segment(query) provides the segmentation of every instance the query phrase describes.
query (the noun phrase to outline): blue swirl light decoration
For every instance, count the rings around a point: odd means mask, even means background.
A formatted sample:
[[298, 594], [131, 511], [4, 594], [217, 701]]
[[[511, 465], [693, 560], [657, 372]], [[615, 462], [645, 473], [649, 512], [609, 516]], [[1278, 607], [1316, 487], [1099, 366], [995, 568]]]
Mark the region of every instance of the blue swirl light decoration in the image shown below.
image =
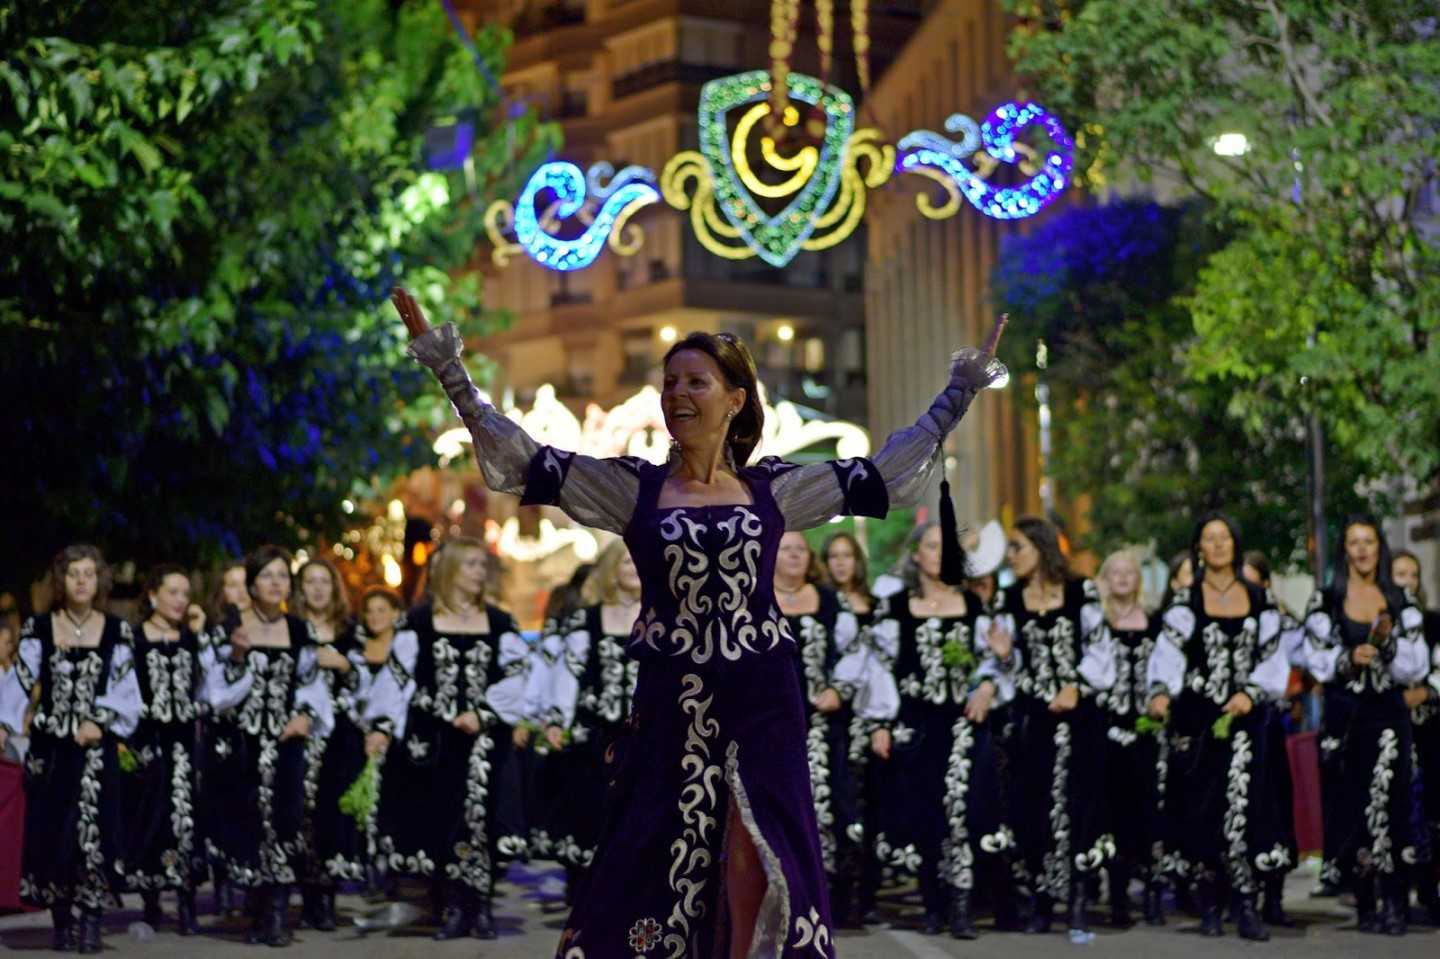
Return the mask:
[[[946, 121], [946, 132], [965, 134], [959, 144], [937, 133], [923, 130], [910, 133], [899, 141], [898, 171], [913, 172], [920, 167], [934, 168], [949, 177], [972, 206], [989, 217], [1005, 220], [1025, 218], [1037, 214], [1064, 193], [1072, 169], [1074, 142], [1061, 122], [1037, 103], [1009, 103], [997, 107], [977, 127], [972, 119], [956, 113]], [[1011, 165], [1020, 163], [1022, 158], [1015, 147], [1016, 135], [1033, 124], [1039, 124], [1056, 147], [1039, 162], [1039, 169], [1023, 184], [1013, 187], [996, 187], [961, 161], [982, 149], [994, 159]]]
[[[617, 223], [640, 207], [659, 201], [660, 195], [654, 184], [654, 174], [644, 167], [632, 166], [624, 168], [602, 187], [601, 181], [612, 170], [607, 163], [591, 168], [589, 180], [574, 162], [552, 161], [541, 165], [530, 178], [515, 205], [514, 224], [516, 239], [526, 254], [543, 266], [562, 271], [572, 271], [590, 266], [603, 249]], [[544, 189], [553, 192], [556, 201], [555, 214], [562, 220], [578, 214], [590, 199], [603, 201], [582, 235], [562, 240], [541, 228], [536, 210], [536, 200]], [[587, 186], [596, 195], [592, 198], [587, 193]]]

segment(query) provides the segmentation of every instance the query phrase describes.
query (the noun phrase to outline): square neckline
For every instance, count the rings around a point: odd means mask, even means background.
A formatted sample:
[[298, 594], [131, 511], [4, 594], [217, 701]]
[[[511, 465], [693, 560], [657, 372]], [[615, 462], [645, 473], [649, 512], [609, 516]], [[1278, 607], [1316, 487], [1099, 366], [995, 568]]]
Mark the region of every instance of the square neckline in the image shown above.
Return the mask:
[[653, 508], [657, 512], [670, 512], [683, 509], [731, 509], [738, 508], [753, 509], [759, 505], [760, 497], [751, 477], [747, 476], [748, 467], [734, 474], [743, 485], [751, 498], [749, 502], [744, 502], [662, 506], [659, 501], [663, 495], [664, 483], [670, 476], [668, 469], [656, 485]]

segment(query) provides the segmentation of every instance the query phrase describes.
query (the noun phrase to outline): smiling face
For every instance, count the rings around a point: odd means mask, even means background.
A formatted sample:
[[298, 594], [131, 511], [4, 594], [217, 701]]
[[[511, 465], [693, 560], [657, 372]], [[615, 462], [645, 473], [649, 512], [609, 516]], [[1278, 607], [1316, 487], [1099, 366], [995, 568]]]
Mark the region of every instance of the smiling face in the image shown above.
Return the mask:
[[291, 573], [284, 559], [276, 558], [261, 569], [250, 589], [254, 601], [270, 609], [278, 608], [291, 593]]
[[1377, 570], [1380, 553], [1378, 532], [1372, 527], [1366, 524], [1355, 524], [1346, 528], [1344, 536], [1344, 548], [1351, 571], [1365, 577], [1372, 577]]
[[149, 593], [150, 604], [161, 617], [171, 623], [178, 623], [182, 621], [189, 606], [190, 596], [190, 583], [188, 577], [178, 573], [170, 573], [165, 575], [159, 588]]
[[745, 391], [741, 389], [729, 390], [717, 362], [706, 353], [696, 350], [684, 349], [674, 354], [665, 366], [661, 403], [666, 428], [674, 439], [686, 450], [703, 450], [723, 441], [728, 433], [731, 415], [737, 415], [745, 400]]
[[1396, 586], [1407, 590], [1418, 591], [1420, 583], [1420, 566], [1415, 559], [1408, 555], [1396, 557], [1392, 563], [1392, 578]]
[[393, 627], [400, 611], [383, 595], [373, 595], [365, 602], [363, 613], [366, 628], [371, 636], [381, 636]]
[[832, 581], [838, 584], [850, 584], [855, 576], [856, 566], [856, 558], [853, 546], [849, 540], [840, 538], [831, 543], [825, 559], [828, 573]]
[[95, 601], [98, 590], [98, 571], [96, 563], [91, 558], [83, 558], [70, 563], [66, 569], [64, 581], [65, 600], [68, 605], [76, 607], [88, 607]]
[[1202, 561], [1207, 569], [1217, 571], [1233, 567], [1235, 559], [1235, 540], [1227, 524], [1219, 519], [1212, 520], [1203, 527], [1200, 539], [1200, 552]]
[[810, 551], [808, 543], [802, 533], [792, 531], [784, 533], [779, 544], [776, 565], [776, 574], [792, 581], [805, 580], [810, 563]]

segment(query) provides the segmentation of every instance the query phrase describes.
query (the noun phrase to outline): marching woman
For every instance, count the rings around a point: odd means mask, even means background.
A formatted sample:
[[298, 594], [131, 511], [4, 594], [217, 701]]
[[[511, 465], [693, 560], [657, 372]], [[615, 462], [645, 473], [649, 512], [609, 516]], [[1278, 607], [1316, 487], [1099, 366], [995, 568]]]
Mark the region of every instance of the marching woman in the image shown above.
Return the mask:
[[1430, 666], [1421, 610], [1392, 582], [1390, 550], [1376, 520], [1357, 515], [1346, 520], [1330, 586], [1312, 595], [1304, 622], [1311, 674], [1325, 685], [1326, 719], [1333, 709], [1345, 722], [1343, 733], [1327, 724], [1321, 738], [1332, 743], [1325, 760], [1336, 765], [1335, 806], [1326, 810], [1327, 850], [1333, 854], [1342, 879], [1349, 879], [1357, 901], [1359, 930], [1400, 936], [1406, 932], [1409, 907], [1407, 866], [1415, 862], [1418, 842], [1412, 806], [1412, 728], [1403, 690], [1427, 677]]
[[323, 741], [333, 727], [333, 704], [322, 676], [314, 628], [303, 619], [284, 610], [291, 593], [291, 556], [277, 546], [261, 546], [245, 560], [246, 583], [252, 606], [230, 622], [213, 627], [202, 640], [201, 659], [210, 717], [204, 769], [205, 801], [213, 806], [215, 831], [209, 838], [211, 857], [223, 865], [228, 882], [248, 890], [252, 924], [246, 941], [277, 946], [289, 945], [288, 906], [291, 888], [304, 873], [307, 858], [304, 832], [306, 809], [307, 744], [311, 735]]
[[908, 538], [901, 574], [907, 588], [879, 601], [869, 640], [873, 652], [886, 668], [887, 695], [872, 698], [894, 704], [872, 735], [878, 808], [875, 852], [882, 865], [898, 872], [917, 872], [924, 908], [923, 933], [935, 936], [948, 924], [951, 935], [959, 940], [977, 938], [970, 906], [977, 862], [988, 867], [997, 887], [1009, 885], [1008, 862], [1015, 838], [1004, 818], [1004, 806], [991, 709], [1012, 700], [1015, 690], [1008, 674], [1014, 662], [1007, 636], [998, 635], [994, 653], [982, 628], [982, 605], [976, 596], [941, 581], [942, 527], [933, 522], [918, 527]]
[[1106, 789], [1117, 852], [1108, 870], [1112, 925], [1123, 928], [1131, 925], [1129, 889], [1131, 878], [1139, 878], [1144, 885], [1144, 918], [1149, 925], [1163, 925], [1161, 855], [1164, 845], [1163, 815], [1168, 746], [1163, 730], [1152, 735], [1137, 732], [1137, 720], [1144, 716], [1149, 697], [1147, 668], [1159, 628], [1159, 619], [1146, 613], [1139, 557], [1133, 549], [1123, 549], [1109, 555], [1101, 565], [1098, 580], [1105, 620], [1113, 645], [1116, 664], [1116, 684], [1097, 698], [1106, 720]]
[[530, 649], [509, 614], [485, 602], [488, 556], [480, 540], [452, 537], [431, 558], [429, 580], [431, 604], [411, 610], [393, 642], [394, 669], [409, 678], [408, 707], [403, 725], [388, 750], [381, 787], [377, 829], [377, 851], [389, 872], [428, 878], [445, 905], [436, 940], [464, 937], [497, 938], [492, 909], [495, 879], [502, 860], [524, 853], [526, 831], [518, 794], [495, 787], [529, 741], [523, 722], [534, 719], [525, 698], [531, 665]]
[[203, 878], [203, 850], [197, 840], [198, 758], [196, 731], [202, 680], [198, 638], [185, 623], [191, 595], [188, 573], [176, 564], [164, 564], [152, 570], [146, 583], [143, 619], [135, 637], [136, 670], [144, 704], [140, 724], [127, 746], [138, 767], [123, 779], [126, 787], [126, 847], [123, 868], [127, 887], [141, 891], [145, 922], [156, 928], [163, 919], [158, 896], [163, 889], [177, 892], [177, 932], [184, 937], [199, 933], [194, 899], [197, 878]]
[[833, 937], [806, 751], [805, 697], [793, 666], [794, 640], [775, 603], [773, 570], [782, 533], [819, 526], [838, 514], [883, 515], [890, 504], [912, 505], [926, 489], [940, 443], [977, 393], [1000, 376], [992, 360], [998, 326], [985, 350], [956, 354], [948, 386], [916, 425], [893, 436], [875, 458], [796, 466], [771, 459], [746, 466], [761, 437], [763, 418], [753, 357], [733, 335], [695, 333], [672, 346], [665, 360], [661, 406], [674, 446], [667, 464], [583, 456], [536, 444], [517, 425], [483, 402], [459, 359], [462, 343], [453, 325], [431, 331], [413, 298], [399, 290], [393, 299], [413, 337], [410, 352], [435, 371], [470, 430], [487, 486], [524, 495], [524, 502], [557, 505], [584, 525], [623, 533], [642, 575], [642, 609], [627, 650], [644, 664], [629, 733], [615, 746], [611, 808], [594, 859], [593, 877], [569, 919], [556, 954], [563, 959], [611, 959], [655, 952], [693, 957], [834, 957]]
[[306, 772], [307, 860], [302, 892], [302, 922], [322, 932], [336, 929], [335, 888], [338, 881], [357, 881], [364, 878], [366, 837], [354, 819], [339, 810], [339, 798], [366, 766], [365, 730], [359, 720], [363, 681], [368, 678], [351, 614], [348, 596], [339, 570], [325, 558], [312, 558], [302, 565], [296, 578], [298, 588], [291, 607], [308, 623], [316, 639], [315, 652], [322, 680], [333, 703], [334, 726], [326, 739], [312, 735], [307, 742]]
[[1094, 582], [1071, 575], [1054, 526], [1046, 520], [1029, 517], [1018, 519], [1008, 538], [1007, 553], [1017, 582], [998, 592], [992, 605], [993, 633], [1012, 638], [1021, 660], [1016, 682], [1018, 730], [1012, 793], [1014, 823], [1035, 905], [1026, 932], [1049, 932], [1055, 901], [1068, 897], [1071, 941], [1088, 943], [1093, 936], [1088, 927], [1089, 881], [1115, 853], [1113, 836], [1105, 832], [1105, 723], [1096, 698], [1115, 683], [1116, 660]]
[[1202, 915], [1201, 935], [1222, 936], [1221, 890], [1228, 886], [1241, 938], [1263, 941], [1270, 937], [1255, 907], [1262, 873], [1274, 863], [1283, 838], [1274, 834], [1266, 814], [1268, 799], [1257, 738], [1263, 734], [1265, 715], [1256, 708], [1283, 697], [1289, 673], [1280, 614], [1263, 589], [1246, 582], [1239, 574], [1240, 541], [1235, 525], [1220, 513], [1209, 513], [1197, 524], [1192, 542], [1194, 585], [1177, 589], [1171, 606], [1162, 613], [1162, 628], [1147, 669], [1151, 698], [1147, 709], [1153, 718], [1167, 722], [1171, 753], [1166, 809], [1175, 822], [1177, 872], [1195, 881]]
[[828, 537], [821, 552], [824, 560], [824, 570], [826, 578], [843, 600], [861, 628], [869, 625], [873, 618], [875, 598], [871, 591], [868, 575], [868, 563], [864, 549], [853, 535], [847, 532], [839, 532]]
[[540, 702], [550, 751], [543, 759], [540, 772], [541, 822], [534, 834], [537, 854], [553, 857], [567, 872], [567, 902], [572, 905], [587, 880], [603, 821], [607, 779], [604, 755], [629, 719], [640, 665], [624, 651], [639, 611], [641, 585], [637, 569], [623, 541], [614, 541], [602, 553], [582, 589], [583, 606], [558, 623], [548, 623], [541, 645], [550, 687]]
[[[0, 685], [0, 727], [7, 736], [20, 733], [35, 693], [25, 780], [26, 808], [20, 894], [24, 903], [51, 908], [54, 948], [59, 951], [101, 952], [101, 913], [112, 896], [112, 877], [122, 849], [121, 789], [117, 742], [134, 732], [142, 710], [130, 625], [101, 611], [112, 583], [110, 569], [94, 545], [71, 545], [57, 554], [50, 573], [59, 597], [51, 614], [28, 618], [21, 627], [17, 660]], [[78, 935], [73, 908], [80, 910]]]
[[1425, 638], [1431, 654], [1431, 667], [1426, 677], [1408, 688], [1403, 695], [1410, 711], [1415, 746], [1416, 768], [1415, 774], [1419, 795], [1415, 814], [1417, 841], [1428, 840], [1428, 861], [1423, 857], [1416, 864], [1413, 877], [1420, 905], [1425, 908], [1430, 925], [1440, 926], [1440, 610], [1428, 609], [1421, 581], [1421, 565], [1417, 555], [1407, 550], [1395, 551], [1391, 566], [1396, 586], [1413, 594], [1423, 612]]
[[795, 642], [795, 664], [805, 700], [807, 731], [806, 747], [823, 864], [830, 883], [832, 911], [840, 927], [859, 928], [864, 924], [856, 911], [860, 903], [856, 894], [861, 870], [861, 841], [856, 779], [849, 765], [851, 703], [863, 678], [861, 671], [868, 661], [858, 642], [859, 622], [835, 590], [819, 585], [823, 572], [803, 533], [791, 531], [780, 537], [773, 582], [777, 604]]

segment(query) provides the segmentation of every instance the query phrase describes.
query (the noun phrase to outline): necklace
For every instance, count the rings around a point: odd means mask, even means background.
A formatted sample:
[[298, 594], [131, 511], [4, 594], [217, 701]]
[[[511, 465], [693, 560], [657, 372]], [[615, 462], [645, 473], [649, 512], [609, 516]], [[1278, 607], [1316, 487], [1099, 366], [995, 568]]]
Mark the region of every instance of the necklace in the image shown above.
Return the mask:
[[278, 612], [272, 617], [267, 617], [258, 605], [253, 605], [251, 611], [262, 625], [269, 626], [279, 622], [284, 616], [284, 612]]
[[78, 646], [84, 637], [84, 631], [95, 611], [92, 606], [87, 612], [83, 619], [77, 621], [68, 608], [64, 609], [64, 614], [71, 624], [74, 631], [74, 644]]
[[179, 635], [179, 630], [163, 619], [157, 619], [157, 616], [153, 616], [146, 622], [159, 633], [161, 639], [168, 640]]
[[775, 591], [783, 595], [789, 596], [793, 596], [797, 595], [805, 589], [809, 584], [804, 582], [799, 586], [793, 589], [782, 587], [777, 581], [774, 586]]
[[1222, 596], [1229, 592], [1238, 582], [1238, 577], [1232, 576], [1229, 583], [1223, 588], [1215, 584], [1207, 575], [1205, 583]]

